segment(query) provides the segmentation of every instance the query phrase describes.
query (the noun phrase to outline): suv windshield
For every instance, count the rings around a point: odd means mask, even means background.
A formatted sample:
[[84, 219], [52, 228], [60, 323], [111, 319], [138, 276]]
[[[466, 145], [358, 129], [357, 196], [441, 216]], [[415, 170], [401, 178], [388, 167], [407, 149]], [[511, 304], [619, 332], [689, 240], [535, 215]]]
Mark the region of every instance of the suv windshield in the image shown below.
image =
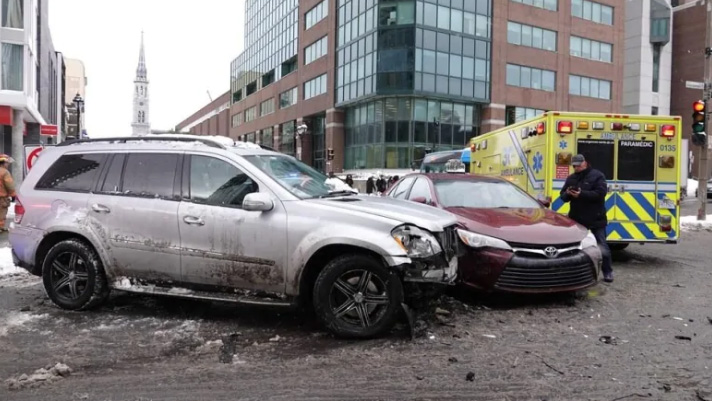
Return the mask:
[[447, 180], [435, 181], [435, 187], [439, 202], [444, 207], [487, 208], [541, 208], [540, 204], [511, 183], [500, 181]]
[[324, 197], [333, 193], [333, 188], [326, 183], [327, 176], [317, 171], [305, 164], [291, 157], [283, 155], [253, 155], [243, 157], [249, 162], [271, 177], [286, 189], [296, 196], [303, 199]]

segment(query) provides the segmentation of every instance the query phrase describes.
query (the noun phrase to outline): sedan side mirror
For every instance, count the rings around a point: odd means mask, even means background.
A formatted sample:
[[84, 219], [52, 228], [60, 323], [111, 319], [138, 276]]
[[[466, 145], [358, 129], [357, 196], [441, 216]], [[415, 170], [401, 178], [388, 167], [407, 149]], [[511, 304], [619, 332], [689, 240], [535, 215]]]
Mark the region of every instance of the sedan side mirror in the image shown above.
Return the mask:
[[274, 203], [270, 195], [263, 193], [252, 193], [245, 196], [243, 200], [242, 207], [245, 211], [251, 211], [264, 212], [271, 211], [274, 207]]

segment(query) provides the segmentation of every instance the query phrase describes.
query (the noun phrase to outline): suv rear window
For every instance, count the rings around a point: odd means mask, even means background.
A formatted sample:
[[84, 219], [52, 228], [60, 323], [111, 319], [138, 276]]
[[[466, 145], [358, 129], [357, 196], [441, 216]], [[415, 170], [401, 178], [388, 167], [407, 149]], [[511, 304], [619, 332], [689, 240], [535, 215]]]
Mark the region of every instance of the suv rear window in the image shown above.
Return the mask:
[[106, 159], [106, 154], [73, 154], [62, 156], [49, 168], [38, 182], [35, 188], [38, 189], [67, 191], [78, 192], [88, 192], [92, 190], [95, 182]]

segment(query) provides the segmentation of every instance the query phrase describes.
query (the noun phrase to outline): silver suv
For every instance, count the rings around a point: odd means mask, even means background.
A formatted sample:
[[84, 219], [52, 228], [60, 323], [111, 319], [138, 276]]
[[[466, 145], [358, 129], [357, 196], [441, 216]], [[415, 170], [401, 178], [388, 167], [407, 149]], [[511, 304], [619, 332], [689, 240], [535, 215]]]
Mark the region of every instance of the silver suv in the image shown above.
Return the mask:
[[451, 284], [456, 278], [458, 245], [454, 227], [457, 219], [450, 213], [414, 203], [333, 190], [325, 183], [327, 177], [289, 156], [221, 137], [151, 136], [147, 137], [70, 141], [44, 151], [20, 187], [10, 239], [16, 264], [41, 277], [50, 300], [62, 308], [79, 311], [103, 303], [111, 289], [148, 294], [169, 295], [199, 299], [288, 306], [310, 303], [322, 323], [337, 336], [372, 337], [388, 329], [395, 321], [404, 298], [404, 282]]

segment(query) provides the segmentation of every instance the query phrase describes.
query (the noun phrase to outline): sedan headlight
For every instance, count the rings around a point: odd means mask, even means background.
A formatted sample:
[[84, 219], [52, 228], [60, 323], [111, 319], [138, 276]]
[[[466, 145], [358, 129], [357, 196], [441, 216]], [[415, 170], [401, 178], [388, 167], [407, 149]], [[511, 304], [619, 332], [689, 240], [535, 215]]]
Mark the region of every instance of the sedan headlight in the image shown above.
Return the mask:
[[394, 239], [410, 258], [424, 258], [433, 256], [442, 252], [442, 249], [436, 237], [428, 231], [412, 226], [402, 226], [393, 230], [392, 235]]
[[487, 247], [492, 248], [507, 250], [512, 250], [511, 246], [506, 242], [500, 239], [479, 234], [460, 229], [457, 230], [459, 236], [463, 243], [470, 247], [475, 248], [483, 248]]
[[598, 245], [597, 241], [595, 237], [592, 233], [589, 232], [587, 236], [582, 240], [581, 244], [581, 248], [584, 249], [592, 247], [598, 247]]

